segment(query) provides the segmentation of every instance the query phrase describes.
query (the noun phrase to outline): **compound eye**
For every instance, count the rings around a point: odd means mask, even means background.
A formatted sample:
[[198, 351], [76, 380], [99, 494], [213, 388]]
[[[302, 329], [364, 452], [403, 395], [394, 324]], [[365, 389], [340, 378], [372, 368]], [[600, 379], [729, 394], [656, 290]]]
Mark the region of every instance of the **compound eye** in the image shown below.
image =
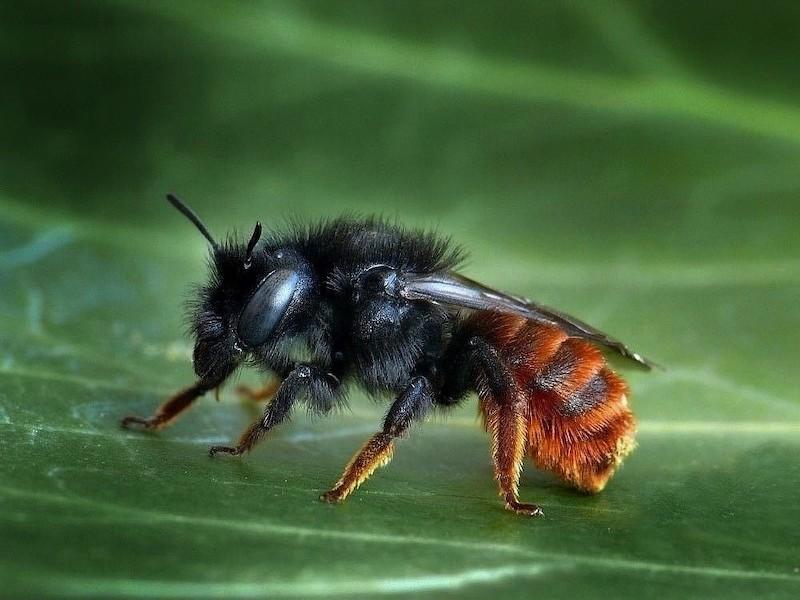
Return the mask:
[[300, 281], [300, 275], [293, 270], [281, 269], [272, 272], [264, 278], [240, 314], [237, 331], [239, 338], [247, 345], [253, 347], [263, 345], [275, 330], [287, 311]]

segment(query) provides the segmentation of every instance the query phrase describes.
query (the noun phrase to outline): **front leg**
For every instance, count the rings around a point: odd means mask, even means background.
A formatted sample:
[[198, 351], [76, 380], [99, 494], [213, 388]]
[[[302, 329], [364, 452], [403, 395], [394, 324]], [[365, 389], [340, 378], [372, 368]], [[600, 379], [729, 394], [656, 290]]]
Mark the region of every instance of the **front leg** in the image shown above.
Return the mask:
[[265, 409], [263, 415], [241, 435], [236, 446], [214, 446], [209, 449], [210, 456], [220, 453], [240, 455], [248, 451], [271, 429], [282, 422], [288, 417], [297, 398], [305, 393], [308, 404], [318, 410], [323, 410], [332, 406], [340, 384], [339, 379], [332, 374], [311, 365], [297, 365], [280, 384], [274, 399]]
[[426, 377], [419, 376], [414, 378], [392, 405], [386, 417], [383, 428], [369, 439], [347, 465], [343, 474], [333, 488], [322, 495], [320, 499], [332, 503], [338, 503], [344, 500], [379, 467], [386, 465], [391, 460], [394, 447], [393, 439], [406, 432], [412, 422], [423, 418], [432, 404], [434, 395], [432, 386]]
[[259, 402], [271, 399], [277, 392], [280, 386], [281, 381], [279, 377], [275, 376], [259, 387], [253, 388], [244, 384], [236, 386], [235, 390], [239, 397], [246, 400], [254, 402]]
[[128, 416], [121, 420], [121, 426], [127, 429], [133, 426], [138, 426], [144, 429], [152, 430], [164, 428], [174, 420], [198, 398], [205, 394], [210, 388], [204, 381], [200, 380], [194, 384], [176, 393], [165, 401], [156, 411], [151, 417]]
[[240, 357], [222, 341], [216, 338], [210, 339], [200, 338], [196, 344], [193, 354], [194, 369], [200, 378], [193, 384], [169, 397], [150, 417], [129, 416], [122, 419], [121, 424], [122, 428], [129, 428], [135, 426], [150, 430], [163, 428], [170, 424], [198, 398], [202, 396], [207, 392], [214, 389], [218, 392], [220, 387], [239, 365]]

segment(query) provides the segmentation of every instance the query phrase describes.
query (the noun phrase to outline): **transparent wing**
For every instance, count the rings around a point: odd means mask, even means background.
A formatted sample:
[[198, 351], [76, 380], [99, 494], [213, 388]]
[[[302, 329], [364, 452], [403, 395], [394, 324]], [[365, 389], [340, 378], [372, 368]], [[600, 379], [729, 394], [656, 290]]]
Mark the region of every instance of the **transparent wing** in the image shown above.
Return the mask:
[[633, 351], [624, 343], [574, 317], [524, 298], [517, 297], [500, 292], [456, 273], [446, 272], [430, 274], [404, 274], [399, 289], [400, 295], [409, 300], [421, 300], [478, 310], [489, 310], [520, 315], [530, 319], [560, 327], [570, 335], [590, 340], [634, 361], [648, 370], [656, 366], [653, 362]]

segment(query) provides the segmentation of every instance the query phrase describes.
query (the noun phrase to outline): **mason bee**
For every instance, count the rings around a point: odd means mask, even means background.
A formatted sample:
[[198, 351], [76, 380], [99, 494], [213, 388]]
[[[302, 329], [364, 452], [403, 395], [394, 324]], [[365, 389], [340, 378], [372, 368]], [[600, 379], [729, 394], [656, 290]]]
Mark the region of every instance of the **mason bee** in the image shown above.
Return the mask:
[[210, 447], [210, 455], [247, 453], [265, 434], [288, 417], [296, 403], [303, 402], [311, 411], [323, 414], [344, 403], [347, 385], [354, 383], [371, 395], [393, 399], [382, 424], [355, 454], [336, 483], [320, 498], [331, 503], [342, 502], [380, 466], [390, 462], [396, 440], [434, 408], [454, 407], [476, 391], [483, 423], [491, 438], [491, 453], [499, 492], [508, 510], [531, 516], [543, 514], [539, 506], [519, 501], [518, 486], [525, 454], [540, 468], [551, 471], [572, 487], [591, 493], [601, 491], [622, 460], [634, 447], [635, 419], [628, 405], [626, 383], [608, 365], [601, 349], [614, 352], [649, 369], [653, 364], [616, 339], [575, 318], [523, 298], [497, 291], [457, 273], [464, 252], [434, 233], [409, 230], [378, 218], [344, 217], [266, 234], [258, 222], [249, 239], [217, 242], [195, 213], [173, 194], [167, 199], [196, 226], [210, 244], [210, 277], [191, 306], [190, 320], [194, 339], [193, 364], [198, 380], [165, 401], [150, 418], [130, 416], [122, 420], [123, 427], [164, 428], [199, 397], [218, 388], [245, 363], [277, 378], [278, 384], [248, 394], [269, 401], [261, 417], [243, 433], [235, 445]]

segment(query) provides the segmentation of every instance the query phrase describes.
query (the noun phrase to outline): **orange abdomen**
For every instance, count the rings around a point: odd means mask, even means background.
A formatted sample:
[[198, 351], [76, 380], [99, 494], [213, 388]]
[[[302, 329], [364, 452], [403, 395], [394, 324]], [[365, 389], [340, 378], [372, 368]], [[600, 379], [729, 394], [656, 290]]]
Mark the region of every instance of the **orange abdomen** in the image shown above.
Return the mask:
[[[570, 337], [561, 329], [512, 315], [482, 312], [471, 317], [471, 325], [496, 349], [500, 358], [513, 374], [519, 401], [526, 403], [528, 419], [527, 452], [538, 467], [553, 472], [569, 484], [583, 491], [596, 492], [601, 491], [622, 460], [634, 447], [635, 419], [627, 404], [627, 385], [608, 365], [599, 349], [587, 340]], [[481, 409], [485, 419], [487, 402], [481, 397]]]

